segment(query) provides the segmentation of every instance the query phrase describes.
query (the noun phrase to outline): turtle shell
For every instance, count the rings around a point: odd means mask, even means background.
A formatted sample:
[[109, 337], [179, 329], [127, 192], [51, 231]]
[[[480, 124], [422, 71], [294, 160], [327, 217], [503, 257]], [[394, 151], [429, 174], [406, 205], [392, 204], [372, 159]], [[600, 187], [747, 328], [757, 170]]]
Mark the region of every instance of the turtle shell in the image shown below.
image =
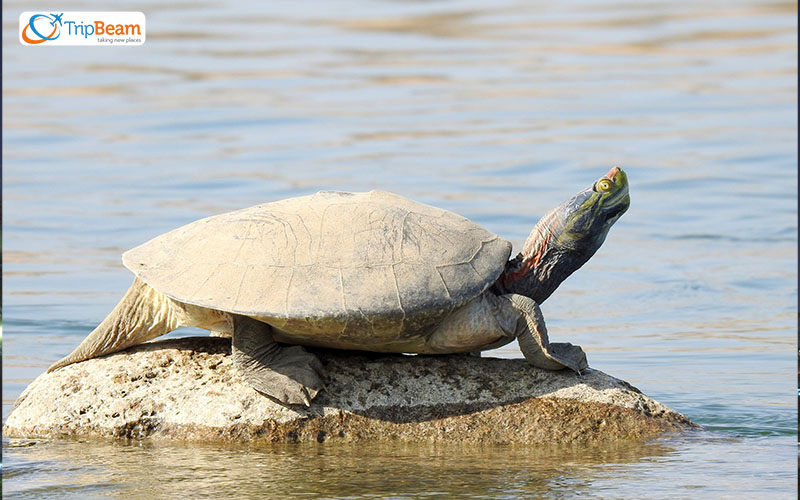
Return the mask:
[[[287, 333], [305, 336], [308, 343], [323, 345], [356, 345], [366, 336], [383, 337], [388, 343], [417, 335], [491, 286], [503, 271], [511, 250], [510, 243], [459, 215], [386, 192], [351, 193], [324, 191], [311, 195], [273, 202], [199, 220], [164, 234], [124, 253], [123, 264], [157, 291], [182, 302], [258, 318]], [[313, 342], [315, 337], [336, 336], [349, 342]]]

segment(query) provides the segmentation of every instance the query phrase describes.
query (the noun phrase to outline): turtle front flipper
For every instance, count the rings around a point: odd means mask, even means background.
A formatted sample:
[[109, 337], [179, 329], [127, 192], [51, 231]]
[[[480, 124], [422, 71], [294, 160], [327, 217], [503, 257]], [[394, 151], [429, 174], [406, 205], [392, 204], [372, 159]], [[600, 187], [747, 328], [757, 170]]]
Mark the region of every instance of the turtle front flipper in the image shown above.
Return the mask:
[[533, 299], [519, 294], [507, 294], [499, 297], [508, 300], [508, 305], [519, 313], [516, 330], [516, 334], [519, 346], [527, 361], [536, 367], [553, 370], [568, 368], [580, 374], [582, 370], [589, 368], [585, 353], [580, 346], [569, 343], [550, 343], [548, 337], [543, 316], [539, 307]]
[[281, 346], [273, 340], [270, 325], [248, 317], [231, 314], [234, 326], [232, 345], [234, 365], [249, 384], [258, 391], [285, 404], [302, 404], [309, 407], [311, 401], [324, 386], [322, 379], [324, 368], [316, 355], [308, 352], [301, 346]]

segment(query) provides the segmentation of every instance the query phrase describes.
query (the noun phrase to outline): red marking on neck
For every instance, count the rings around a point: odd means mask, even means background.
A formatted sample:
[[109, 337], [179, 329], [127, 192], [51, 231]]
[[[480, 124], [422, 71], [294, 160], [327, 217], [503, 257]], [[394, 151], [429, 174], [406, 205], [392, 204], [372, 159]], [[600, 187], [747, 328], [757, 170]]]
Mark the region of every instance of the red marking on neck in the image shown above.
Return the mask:
[[522, 267], [516, 271], [507, 275], [505, 281], [508, 286], [514, 281], [526, 275], [539, 264], [546, 248], [547, 244], [552, 237], [552, 232], [549, 232], [545, 239], [544, 239], [534, 255], [524, 258]]
[[[531, 256], [530, 253], [533, 249], [527, 244], [523, 248], [523, 262], [519, 269], [513, 272], [505, 274], [503, 278], [503, 285], [508, 289], [514, 281], [525, 276], [540, 263], [546, 249], [548, 242], [552, 239], [553, 233], [550, 223], [555, 215], [555, 210], [549, 214], [535, 227], [538, 237], [543, 229], [547, 231], [547, 234]], [[529, 244], [532, 245], [540, 240], [538, 238]]]

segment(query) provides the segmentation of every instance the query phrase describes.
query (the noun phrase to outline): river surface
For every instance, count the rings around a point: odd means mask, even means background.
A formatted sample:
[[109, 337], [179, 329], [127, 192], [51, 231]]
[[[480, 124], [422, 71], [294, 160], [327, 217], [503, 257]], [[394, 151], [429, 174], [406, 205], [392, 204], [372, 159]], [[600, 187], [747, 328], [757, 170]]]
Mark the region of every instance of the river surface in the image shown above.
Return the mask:
[[[131, 8], [147, 15], [147, 42], [139, 47], [22, 47], [17, 40], [17, 18], [28, 2], [3, 2], [3, 421], [22, 390], [52, 362], [71, 351], [113, 307], [133, 278], [120, 262], [120, 253], [172, 228], [206, 216], [323, 189], [386, 189], [460, 213], [520, 246], [538, 217], [618, 164], [630, 176], [632, 204], [595, 257], [542, 306], [553, 340], [582, 344], [593, 367], [626, 380], [705, 427], [703, 431], [642, 444], [560, 449], [333, 444], [229, 448], [27, 440], [3, 440], [3, 496], [10, 498], [523, 498], [794, 499], [797, 486], [797, 140], [797, 3], [780, 1], [526, 2], [522, 1], [140, 2]], [[72, 11], [93, 11], [97, 5], [76, 0], [62, 5]], [[491, 355], [521, 357], [515, 343]], [[171, 335], [203, 333], [184, 329]]]

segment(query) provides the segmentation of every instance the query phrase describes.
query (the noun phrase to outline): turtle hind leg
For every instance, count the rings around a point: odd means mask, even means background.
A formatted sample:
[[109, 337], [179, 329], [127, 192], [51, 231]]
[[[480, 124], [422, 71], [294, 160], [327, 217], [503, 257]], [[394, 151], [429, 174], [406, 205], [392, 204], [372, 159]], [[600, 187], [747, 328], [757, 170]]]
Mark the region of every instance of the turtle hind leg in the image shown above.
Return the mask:
[[273, 340], [269, 325], [245, 316], [231, 315], [233, 319], [233, 338], [232, 342], [233, 362], [239, 372], [254, 389], [284, 404], [298, 404], [310, 406], [311, 401], [323, 387], [322, 377], [324, 372], [322, 364], [316, 355], [308, 352], [301, 346], [281, 346]]
[[136, 278], [131, 286], [112, 312], [90, 333], [74, 351], [48, 368], [47, 373], [67, 365], [118, 351], [165, 334], [183, 325], [184, 316], [183, 309], [170, 299], [157, 291], [138, 278]]

